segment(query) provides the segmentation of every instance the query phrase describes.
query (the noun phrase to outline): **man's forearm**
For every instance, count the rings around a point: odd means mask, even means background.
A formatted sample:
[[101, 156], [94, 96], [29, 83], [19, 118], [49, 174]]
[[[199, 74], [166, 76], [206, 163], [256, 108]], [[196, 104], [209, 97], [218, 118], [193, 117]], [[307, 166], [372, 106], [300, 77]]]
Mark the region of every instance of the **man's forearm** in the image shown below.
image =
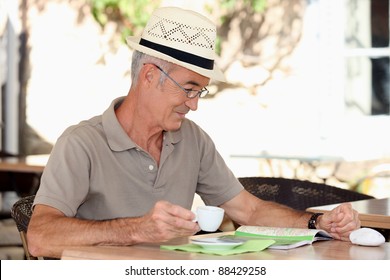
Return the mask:
[[137, 218], [125, 218], [103, 221], [97, 221], [81, 220], [76, 218], [62, 217], [54, 217], [51, 219], [47, 217], [45, 222], [41, 220], [39, 225], [32, 223], [28, 233], [28, 241], [30, 252], [33, 256], [60, 257], [64, 248], [71, 246], [115, 245], [131, 245], [137, 243], [136, 238], [130, 233], [136, 232], [135, 228], [131, 231], [129, 225], [132, 219], [133, 228], [137, 226]]
[[261, 209], [256, 210], [251, 218], [251, 224], [259, 225], [263, 226], [286, 227], [307, 228], [308, 221], [310, 218], [311, 214], [303, 211], [299, 211], [286, 206], [269, 201], [262, 201], [261, 205]]

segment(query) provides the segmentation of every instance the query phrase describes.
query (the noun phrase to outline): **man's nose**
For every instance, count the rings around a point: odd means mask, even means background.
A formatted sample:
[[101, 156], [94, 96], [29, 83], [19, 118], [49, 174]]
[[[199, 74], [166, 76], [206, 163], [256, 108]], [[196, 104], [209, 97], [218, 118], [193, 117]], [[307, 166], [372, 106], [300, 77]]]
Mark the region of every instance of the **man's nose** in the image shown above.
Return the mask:
[[195, 111], [197, 110], [198, 106], [198, 104], [199, 96], [196, 97], [191, 99], [187, 99], [187, 102], [186, 100], [185, 104], [190, 110]]

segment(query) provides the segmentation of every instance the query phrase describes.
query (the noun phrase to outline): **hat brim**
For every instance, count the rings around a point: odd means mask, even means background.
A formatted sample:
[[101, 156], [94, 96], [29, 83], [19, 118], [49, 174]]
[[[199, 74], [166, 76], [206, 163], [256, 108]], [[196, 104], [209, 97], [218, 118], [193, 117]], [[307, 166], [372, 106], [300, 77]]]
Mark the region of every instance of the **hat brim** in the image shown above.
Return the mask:
[[131, 48], [151, 56], [173, 63], [188, 69], [208, 78], [223, 82], [227, 81], [222, 71], [221, 71], [214, 62], [214, 68], [211, 70], [205, 69], [176, 59], [170, 56], [139, 44], [141, 37], [139, 36], [130, 36], [126, 38], [127, 43]]

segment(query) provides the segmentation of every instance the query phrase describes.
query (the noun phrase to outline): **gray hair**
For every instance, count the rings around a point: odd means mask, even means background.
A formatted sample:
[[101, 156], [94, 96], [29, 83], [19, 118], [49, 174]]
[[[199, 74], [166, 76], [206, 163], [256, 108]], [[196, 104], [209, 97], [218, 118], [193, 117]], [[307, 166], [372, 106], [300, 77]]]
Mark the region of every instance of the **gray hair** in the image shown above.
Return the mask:
[[[148, 63], [157, 65], [162, 68], [162, 69], [168, 73], [172, 68], [172, 63], [170, 63], [166, 61], [146, 54], [139, 51], [135, 50], [132, 56], [131, 73], [132, 85], [136, 84], [137, 82], [140, 71], [143, 65]], [[165, 80], [166, 79], [165, 75], [161, 75], [160, 78], [159, 83], [162, 84]]]

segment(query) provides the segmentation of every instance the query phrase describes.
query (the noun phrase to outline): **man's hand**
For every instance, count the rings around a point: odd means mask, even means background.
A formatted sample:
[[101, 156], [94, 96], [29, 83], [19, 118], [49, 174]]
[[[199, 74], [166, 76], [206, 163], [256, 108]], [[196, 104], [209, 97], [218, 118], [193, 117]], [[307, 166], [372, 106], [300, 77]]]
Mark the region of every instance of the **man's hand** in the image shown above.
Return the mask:
[[155, 205], [145, 216], [141, 218], [139, 226], [139, 235], [137, 234], [143, 242], [161, 242], [169, 240], [173, 238], [192, 235], [199, 231], [200, 229], [197, 223], [193, 221], [196, 215], [192, 211], [165, 201], [158, 201]]
[[325, 213], [317, 219], [319, 219], [318, 224], [321, 229], [325, 230], [329, 233], [336, 239], [344, 240], [345, 241], [349, 241], [349, 236], [352, 231], [361, 227], [361, 223], [358, 217], [358, 212], [351, 207], [353, 206], [349, 203], [345, 203], [340, 205], [331, 211]]

